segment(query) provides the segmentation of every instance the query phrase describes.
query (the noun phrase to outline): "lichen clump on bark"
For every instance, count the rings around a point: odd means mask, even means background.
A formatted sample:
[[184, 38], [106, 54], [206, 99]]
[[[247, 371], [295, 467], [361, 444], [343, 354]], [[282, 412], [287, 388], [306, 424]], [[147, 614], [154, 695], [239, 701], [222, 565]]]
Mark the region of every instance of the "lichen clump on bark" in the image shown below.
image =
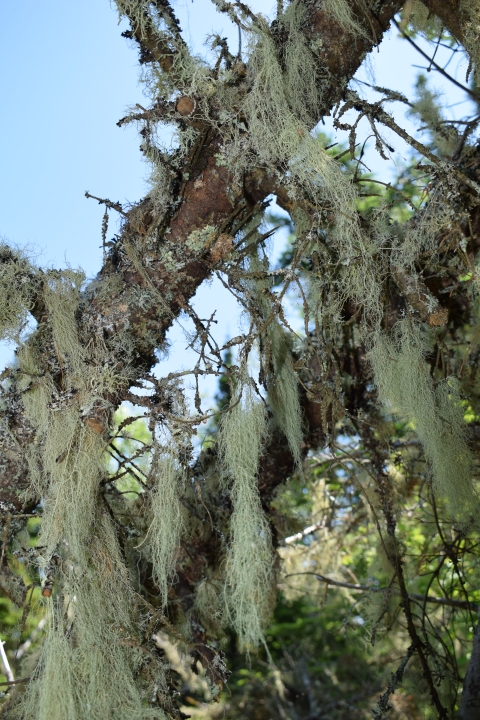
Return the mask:
[[17, 343], [21, 332], [25, 325], [33, 302], [33, 291], [38, 282], [33, 268], [25, 253], [16, 251], [1, 241], [0, 246], [0, 285], [2, 293], [0, 307], [0, 340], [6, 339]]
[[[259, 491], [259, 470], [266, 441], [280, 433], [292, 459], [292, 473], [299, 472], [308, 449], [300, 393], [309, 394], [300, 371], [315, 354], [318, 360], [317, 396], [327, 398], [325, 432], [342, 416], [341, 391], [347, 373], [337, 352], [343, 332], [357, 348], [368, 352], [378, 396], [387, 411], [412, 426], [423, 446], [435, 492], [448, 498], [452, 515], [467, 527], [478, 511], [458, 383], [450, 376], [435, 384], [426, 363], [431, 335], [421, 324], [406, 290], [402, 299], [405, 319], [391, 321], [385, 299], [401, 273], [418, 285], [417, 266], [427, 252], [432, 263], [439, 255], [434, 239], [455, 215], [459, 183], [444, 160], [457, 150], [458, 133], [445, 129], [437, 97], [420, 81], [412, 113], [423, 119], [442, 158], [428, 206], [403, 229], [396, 224], [387, 201], [362, 211], [357, 172], [342, 168], [312, 131], [324, 109], [324, 80], [315, 43], [308, 39], [309, 14], [298, 0], [291, 2], [272, 24], [238, 6], [239, 22], [248, 42], [244, 58], [231, 56], [217, 37], [215, 47], [223, 48], [215, 70], [189, 53], [168, 5], [140, 0], [116, 0], [116, 5], [143, 43], [144, 79], [153, 107], [145, 113], [142, 148], [152, 167], [150, 201], [154, 217], [144, 228], [140, 207], [129, 212], [127, 233], [110, 257], [128, 257], [128, 272], [140, 280], [131, 292], [137, 315], [171, 316], [174, 302], [187, 311], [188, 299], [162, 295], [164, 279], [188, 262], [222, 272], [244, 305], [251, 328], [238, 341], [239, 368], [226, 368], [231, 396], [222, 413], [208, 473], [194, 472], [193, 437], [203, 417], [198, 387], [195, 399], [197, 418], [189, 417], [178, 372], [176, 390], [150, 373], [153, 355], [163, 339], [145, 329], [140, 353], [128, 314], [120, 335], [113, 324], [97, 334], [83, 324], [85, 278], [79, 271], [39, 271], [22, 254], [0, 244], [0, 336], [19, 342], [12, 382], [36, 435], [27, 455], [33, 490], [43, 501], [38, 564], [45, 576], [55, 568], [55, 599], [48, 599], [48, 630], [39, 665], [16, 711], [17, 717], [56, 720], [60, 711], [67, 720], [166, 717], [155, 701], [166, 685], [165, 667], [149, 650], [152, 615], [163, 619], [172, 585], [179, 578], [182, 540], [208, 543], [206, 524], [224, 550], [215, 572], [193, 575], [190, 612], [206, 615], [210, 603], [218, 626], [231, 626], [247, 653], [262, 648], [275, 594], [275, 561], [270, 524]], [[109, 499], [106, 455], [113, 437], [113, 413], [122, 391], [126, 397], [134, 380], [152, 393], [145, 399], [151, 442], [145, 443], [146, 467], [137, 477], [135, 489], [111, 489], [117, 503], [121, 494], [137, 494], [137, 504], [127, 499], [121, 507], [136, 518], [122, 526]], [[242, 199], [239, 225], [235, 225], [236, 207], [225, 225], [210, 218], [204, 227], [191, 227], [181, 243], [168, 245], [168, 236], [190, 175], [181, 163], [195, 159], [208, 134], [215, 136], [215, 170], [228, 166], [229, 193]], [[266, 205], [234, 194], [257, 169], [266, 175], [288, 208], [297, 230], [290, 266], [272, 269], [261, 230]], [[345, 32], [366, 38], [371, 31], [345, 0], [325, 0], [323, 8]], [[304, 314], [303, 336], [291, 332], [282, 303], [289, 287], [298, 287]], [[155, 609], [139, 609], [134, 563], [146, 563], [155, 591]], [[478, 3], [462, 2], [466, 46], [477, 63]], [[160, 123], [175, 124], [177, 145], [172, 153], [159, 145], [157, 130]], [[215, 524], [200, 492], [221, 498], [220, 522]], [[29, 311], [34, 311], [39, 325], [28, 338], [23, 335]], [[210, 341], [201, 320], [195, 315], [195, 326], [206, 338], [200, 357]], [[251, 369], [258, 353], [261, 368], [257, 384]], [[148, 269], [154, 264], [162, 280], [155, 286]], [[213, 372], [199, 362], [192, 375]], [[231, 14], [232, 6], [217, 0], [218, 9]], [[419, 3], [414, 3], [412, 19], [420, 23]], [[209, 525], [197, 512], [200, 505], [208, 511]], [[115, 300], [123, 305], [123, 277]], [[359, 96], [344, 94], [353, 107]], [[119, 467], [127, 461], [117, 454]]]

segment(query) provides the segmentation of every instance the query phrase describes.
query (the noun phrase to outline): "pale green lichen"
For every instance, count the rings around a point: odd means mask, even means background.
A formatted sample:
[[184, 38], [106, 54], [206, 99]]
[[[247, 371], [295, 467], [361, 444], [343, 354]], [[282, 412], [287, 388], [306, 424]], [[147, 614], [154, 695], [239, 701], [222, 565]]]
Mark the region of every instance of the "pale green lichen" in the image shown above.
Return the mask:
[[154, 579], [159, 591], [161, 602], [166, 605], [168, 597], [168, 592], [171, 582], [175, 576], [176, 554], [180, 545], [182, 534], [185, 529], [184, 509], [181, 503], [181, 496], [185, 490], [184, 485], [185, 481], [184, 472], [173, 450], [167, 454], [158, 452], [153, 460], [150, 475], [155, 484], [151, 502], [152, 520], [145, 539], [145, 553], [152, 563]]
[[458, 146], [459, 138], [457, 131], [452, 125], [446, 124], [442, 114], [440, 100], [438, 93], [433, 92], [428, 88], [425, 76], [419, 75], [416, 84], [416, 93], [417, 97], [409, 113], [418, 117], [426, 127], [431, 134], [434, 145], [442, 156], [447, 156], [452, 155]]
[[[22, 394], [26, 415], [37, 433], [28, 453], [32, 486], [43, 499], [43, 513], [39, 541], [42, 553], [38, 563], [46, 569], [55, 557], [57, 598], [51, 609], [51, 618], [40, 663], [15, 713], [15, 718], [43, 720], [94, 718], [164, 718], [164, 712], [144, 706], [144, 693], [135, 676], [143, 654], [124, 643], [134, 633], [133, 610], [130, 600], [133, 589], [119, 549], [113, 522], [102, 505], [101, 488], [106, 476], [105, 457], [105, 438], [110, 408], [105, 396], [120, 384], [128, 383], [129, 363], [114, 357], [101, 340], [90, 340], [88, 358], [79, 336], [78, 323], [83, 275], [68, 270], [63, 272], [50, 271], [43, 275], [42, 298], [46, 311], [41, 327], [18, 349], [16, 366], [17, 388]], [[161, 671], [157, 683], [164, 682]], [[45, 369], [46, 356], [50, 363]]]
[[[146, 720], [150, 718], [167, 719], [163, 711], [146, 705], [136, 677], [144, 657], [139, 645], [132, 622], [132, 590], [121, 555], [112, 521], [97, 505], [84, 536], [85, 561], [80, 565], [69, 565], [67, 560], [60, 572], [63, 584], [63, 600], [49, 605], [49, 623], [40, 661], [25, 694], [14, 712], [13, 717], [25, 720], [74, 720], [115, 718], [119, 720]], [[154, 681], [159, 688], [165, 687], [162, 669], [159, 664], [154, 672]]]
[[0, 340], [6, 339], [17, 343], [21, 333], [27, 321], [29, 311], [32, 307], [34, 300], [34, 292], [39, 288], [39, 280], [33, 267], [24, 253], [15, 250], [0, 241]]
[[[335, 272], [326, 302], [320, 310], [324, 326], [338, 324], [347, 299], [363, 311], [362, 339], [375, 338], [371, 355], [379, 395], [395, 414], [411, 423], [424, 446], [436, 490], [449, 498], [453, 514], [468, 522], [478, 503], [470, 482], [471, 459], [466, 441], [457, 386], [451, 378], [435, 387], [425, 365], [426, 340], [414, 325], [400, 322], [391, 338], [378, 333], [382, 318], [381, 287], [389, 271], [384, 249], [412, 268], [421, 248], [431, 247], [433, 231], [448, 216], [440, 211], [441, 193], [432, 201], [427, 231], [422, 222], [397, 242], [384, 209], [373, 212], [368, 231], [362, 229], [356, 210], [357, 194], [349, 178], [310, 132], [322, 107], [322, 80], [318, 72], [317, 45], [310, 45], [303, 30], [310, 18], [299, 2], [292, 2], [276, 21], [284, 40], [281, 49], [265, 19], [245, 20], [249, 41], [245, 71], [240, 77], [231, 67], [219, 68], [216, 77], [203, 61], [191, 56], [177, 37], [175, 26], [164, 7], [142, 0], [116, 0], [120, 14], [127, 14], [139, 35], [153, 32], [172, 64], [170, 73], [163, 73], [154, 62], [145, 69], [145, 80], [153, 95], [175, 103], [180, 93], [195, 98], [195, 112], [222, 138], [218, 160], [239, 180], [248, 169], [262, 167], [284, 183], [293, 203], [307, 201], [311, 215], [297, 207], [292, 214], [304, 255], [328, 243]], [[19, 385], [28, 417], [37, 434], [29, 459], [34, 486], [44, 498], [44, 516], [40, 539], [46, 562], [57, 552], [60, 557], [58, 585], [64, 601], [52, 608], [51, 622], [40, 666], [21, 706], [21, 717], [41, 720], [164, 717], [162, 712], [147, 707], [135, 676], [144, 660], [134, 622], [133, 591], [100, 490], [106, 483], [104, 456], [106, 438], [88, 427], [89, 412], [102, 411], [106, 431], [111, 411], [108, 396], [129, 382], [128, 356], [136, 349], [127, 335], [111, 340], [109, 351], [100, 339], [80, 340], [78, 326], [83, 275], [69, 271], [43, 275], [46, 314], [41, 331], [55, 350], [47, 357], [59, 366], [48, 372], [35, 337], [21, 347], [18, 355]], [[208, 577], [198, 587], [196, 607], [203, 614], [210, 602], [217, 620], [232, 626], [245, 650], [261, 646], [274, 592], [274, 566], [270, 527], [262, 508], [258, 486], [258, 469], [267, 426], [267, 411], [244, 374], [219, 427], [218, 466], [233, 504], [224, 568], [223, 610], [211, 599], [221, 580]], [[291, 338], [281, 322], [282, 312], [268, 277], [268, 266], [252, 253], [245, 266], [254, 273], [244, 284], [247, 300], [256, 300], [250, 316], [268, 355], [265, 383], [274, 420], [285, 436], [298, 470], [302, 461], [302, 416]], [[182, 501], [186, 486], [186, 439], [172, 434], [166, 448], [158, 449], [151, 468], [151, 520], [142, 550], [150, 560], [162, 607], [166, 605], [185, 523]], [[31, 274], [27, 263], [0, 250], [0, 287], [15, 296], [0, 309], [0, 330], [5, 337], [15, 337], [31, 306]], [[153, 167], [150, 201], [158, 216], [167, 210], [173, 172], [167, 162], [179, 165], [198, 137], [197, 129], [178, 123], [178, 152], [169, 159], [149, 142], [143, 147]], [[148, 312], [155, 304], [166, 314], [171, 296], [162, 297], [145, 270], [146, 257], [133, 241], [121, 245], [146, 285], [132, 292], [134, 306]], [[324, 7], [347, 32], [366, 33], [345, 0], [326, 0]], [[220, 229], [208, 224], [188, 234], [186, 248], [199, 253], [210, 247]], [[435, 99], [424, 91], [415, 109], [435, 133], [440, 119]], [[166, 241], [161, 263], [169, 274], [181, 268], [182, 260]], [[130, 227], [141, 232], [141, 211], [130, 213]], [[117, 353], [128, 357], [122, 367], [111, 357]], [[164, 680], [160, 669], [154, 681], [161, 686]], [[316, 306], [322, 302], [318, 277]], [[327, 213], [329, 230], [322, 236]], [[476, 37], [473, 25], [466, 37]]]
[[197, 586], [195, 590], [195, 595], [194, 612], [206, 630], [215, 636], [218, 635], [220, 628], [227, 622], [225, 618], [223, 597], [225, 577], [220, 576], [215, 580], [204, 578]]
[[238, 634], [240, 644], [245, 650], [256, 649], [264, 642], [264, 630], [270, 616], [273, 585], [273, 563], [270, 528], [261, 506], [257, 482], [257, 475], [263, 439], [266, 428], [266, 414], [264, 405], [255, 398], [249, 382], [232, 401], [236, 404], [223, 416], [218, 437], [218, 454], [226, 485], [230, 487], [233, 510], [230, 523], [231, 544], [227, 549], [225, 576], [225, 595], [227, 620]]
[[327, 13], [331, 15], [334, 19], [342, 28], [342, 29], [355, 35], [362, 35], [367, 36], [366, 32], [353, 13], [351, 5], [347, 0], [323, 0], [323, 7]]
[[303, 439], [303, 429], [302, 412], [299, 399], [297, 375], [293, 367], [293, 361], [287, 335], [275, 318], [270, 324], [267, 331], [272, 347], [274, 371], [269, 381], [268, 390], [268, 400], [276, 421], [286, 437], [297, 468], [301, 468], [302, 458], [301, 451]]
[[469, 524], [478, 513], [478, 499], [472, 483], [472, 456], [468, 445], [457, 381], [451, 377], [435, 386], [425, 360], [428, 349], [428, 340], [424, 331], [409, 320], [397, 322], [391, 338], [384, 335], [378, 336], [370, 355], [380, 399], [398, 416], [410, 424], [422, 443], [427, 461], [430, 467], [434, 491], [447, 499], [453, 516], [461, 522]]
[[76, 314], [79, 308], [81, 287], [85, 279], [84, 273], [69, 270], [61, 272], [50, 272], [47, 276], [44, 284], [43, 295], [48, 312], [56, 348], [60, 363], [69, 365], [69, 375], [74, 376], [79, 373], [84, 359], [84, 352], [78, 338]]
[[189, 235], [186, 241], [186, 246], [196, 252], [207, 250], [214, 240], [218, 230], [215, 226], [207, 225], [205, 227], [192, 231]]
[[[258, 310], [259, 316], [256, 320], [259, 331], [265, 324], [263, 332], [269, 351], [273, 366], [273, 373], [269, 373], [268, 384], [268, 401], [276, 423], [287, 439], [289, 447], [298, 470], [301, 466], [302, 460], [301, 451], [303, 436], [303, 428], [302, 413], [298, 391], [298, 379], [294, 369], [291, 348], [291, 344], [288, 334], [282, 327], [277, 318], [271, 301], [264, 291], [271, 286], [271, 280], [253, 280], [250, 286], [255, 298], [255, 305]], [[250, 269], [257, 273], [261, 270], [266, 270], [267, 261], [262, 261], [255, 253], [250, 258]]]
[[462, 20], [464, 35], [463, 43], [470, 56], [474, 69], [474, 77], [477, 87], [480, 83], [479, 75], [480, 71], [480, 4], [479, 0], [461, 0], [460, 5], [460, 11]]
[[428, 37], [433, 35], [438, 36], [442, 30], [442, 23], [438, 16], [433, 12], [420, 0], [407, 0], [404, 7], [401, 25], [403, 29], [408, 25], [412, 30]]

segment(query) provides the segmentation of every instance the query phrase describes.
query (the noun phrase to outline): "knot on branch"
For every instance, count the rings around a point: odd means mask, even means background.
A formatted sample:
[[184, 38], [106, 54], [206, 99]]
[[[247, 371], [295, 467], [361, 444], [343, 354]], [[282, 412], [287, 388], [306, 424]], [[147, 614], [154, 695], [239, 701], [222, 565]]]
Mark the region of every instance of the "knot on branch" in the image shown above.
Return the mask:
[[194, 98], [187, 96], [183, 96], [178, 99], [175, 107], [176, 111], [181, 115], [185, 117], [192, 115], [196, 107], [196, 102]]

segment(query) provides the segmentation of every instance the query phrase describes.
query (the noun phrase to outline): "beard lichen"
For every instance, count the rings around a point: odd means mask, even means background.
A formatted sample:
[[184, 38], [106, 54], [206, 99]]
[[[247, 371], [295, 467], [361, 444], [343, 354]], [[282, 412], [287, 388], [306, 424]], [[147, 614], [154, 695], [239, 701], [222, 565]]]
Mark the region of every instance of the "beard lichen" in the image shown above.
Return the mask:
[[299, 399], [298, 388], [298, 379], [293, 366], [293, 360], [289, 344], [289, 339], [277, 320], [273, 319], [267, 331], [272, 346], [273, 366], [274, 370], [270, 377], [268, 385], [268, 401], [276, 421], [287, 439], [290, 450], [294, 458], [297, 469], [301, 469], [302, 459], [301, 451], [303, 438], [303, 431], [302, 412]]
[[[67, 554], [62, 562], [59, 581], [62, 585], [62, 595], [49, 601], [47, 634], [38, 666], [23, 698], [14, 717], [44, 720], [60, 717], [70, 720], [117, 718], [121, 720], [156, 718], [167, 719], [163, 711], [147, 706], [137, 678], [144, 658], [133, 622], [134, 594], [118, 545], [114, 526], [106, 511], [97, 504], [89, 524], [84, 529], [83, 546], [84, 560], [73, 563]], [[164, 685], [164, 677], [158, 669], [155, 681], [160, 688]]]
[[[272, 302], [273, 298], [270, 293], [272, 282], [267, 279], [250, 279], [247, 286], [254, 299], [251, 309], [251, 320], [256, 325], [260, 341], [264, 348], [262, 362], [268, 367], [264, 368], [268, 393], [268, 401], [274, 423], [286, 437], [297, 468], [300, 469], [302, 462], [301, 451], [303, 435], [303, 422], [298, 390], [298, 378], [294, 369], [291, 338], [279, 321]], [[249, 259], [249, 269], [254, 274], [261, 274], [261, 271], [268, 272], [268, 259], [259, 257], [257, 253], [252, 253]]]
[[442, 30], [442, 24], [439, 18], [420, 0], [407, 0], [404, 6], [402, 16], [401, 27], [404, 28], [408, 25], [415, 33], [423, 34], [427, 36], [431, 34], [438, 35]]
[[185, 489], [185, 473], [172, 447], [166, 454], [158, 448], [152, 461], [151, 476], [154, 480], [155, 485], [151, 500], [152, 520], [145, 539], [145, 553], [152, 563], [153, 569], [152, 574], [158, 589], [163, 606], [167, 604], [169, 586], [175, 575], [177, 553], [185, 526], [184, 510], [180, 498]]
[[447, 500], [452, 514], [457, 520], [466, 524], [473, 522], [478, 513], [478, 498], [472, 486], [473, 459], [467, 442], [466, 426], [463, 417], [462, 404], [457, 379], [450, 377], [435, 385], [425, 359], [429, 351], [429, 338], [424, 329], [407, 318], [397, 323], [391, 336], [382, 335], [378, 337], [370, 354], [379, 397], [391, 411], [405, 422], [410, 424], [423, 446], [435, 493]]
[[[244, 20], [249, 41], [244, 72], [236, 75], [230, 61], [213, 72], [204, 62], [191, 56], [178, 36], [176, 24], [163, 4], [132, 0], [116, 0], [119, 12], [128, 16], [135, 32], [155, 43], [170, 72], [165, 74], [162, 63], [146, 63], [145, 80], [168, 121], [178, 121], [178, 149], [170, 156], [154, 147], [151, 127], [144, 150], [153, 166], [150, 200], [161, 224], [169, 205], [174, 172], [200, 135], [197, 127], [189, 126], [178, 107], [179, 92], [191, 100], [197, 122], [218, 134], [218, 163], [229, 166], [232, 183], [254, 169], [264, 169], [286, 192], [298, 232], [293, 263], [283, 276], [284, 287], [307, 276], [317, 324], [319, 354], [332, 357], [347, 307], [359, 317], [354, 343], [369, 350], [379, 400], [413, 429], [423, 445], [435, 492], [447, 498], [453, 515], [467, 525], [479, 506], [471, 482], [471, 462], [457, 383], [452, 377], [435, 384], [426, 365], [429, 338], [412, 318], [397, 322], [390, 335], [384, 334], [384, 290], [394, 266], [412, 273], [422, 252], [433, 252], [435, 233], [451, 220], [453, 186], [440, 178], [426, 211], [403, 235], [394, 228], [385, 205], [362, 218], [357, 211], [358, 197], [352, 180], [311, 133], [324, 99], [317, 58], [303, 31], [309, 16], [295, 1], [278, 17], [275, 33], [261, 16]], [[47, 720], [61, 718], [163, 718], [164, 711], [147, 706], [147, 692], [166, 685], [161, 663], [143, 676], [146, 659], [140, 639], [135, 591], [104, 490], [108, 483], [105, 458], [114, 406], [112, 399], [136, 377], [129, 364], [136, 348], [128, 333], [109, 339], [79, 336], [84, 276], [70, 270], [37, 272], [22, 255], [0, 245], [1, 336], [18, 340], [36, 294], [40, 326], [18, 349], [15, 373], [26, 413], [37, 434], [27, 456], [33, 485], [44, 504], [40, 542], [43, 571], [56, 558], [56, 599], [49, 601], [49, 628], [40, 663], [19, 706], [18, 717]], [[258, 484], [259, 467], [271, 410], [271, 429], [284, 433], [297, 471], [301, 468], [304, 430], [293, 341], [282, 308], [283, 293], [275, 294], [269, 263], [256, 252], [262, 238], [257, 228], [234, 241], [229, 234], [228, 250], [218, 260], [234, 288], [241, 290], [258, 343], [268, 406], [257, 395], [245, 368], [254, 340], [246, 338], [241, 351], [243, 367], [229, 407], [222, 416], [218, 433], [215, 473], [222, 476], [220, 492], [229, 493], [232, 509], [223, 567], [197, 581], [196, 611], [205, 617], [210, 609], [219, 625], [230, 625], [238, 635], [240, 646], [248, 651], [260, 648], [271, 612], [275, 577], [270, 526], [262, 506]], [[153, 436], [151, 466], [142, 493], [150, 492], [149, 524], [143, 539], [134, 546], [151, 564], [160, 612], [165, 608], [178, 561], [178, 548], [187, 529], [184, 495], [189, 491], [192, 425], [180, 431], [171, 418], [178, 408], [161, 417], [169, 440], [162, 446]], [[140, 310], [172, 313], [168, 302], [152, 284], [141, 248], [126, 238], [121, 248], [146, 285], [131, 291]], [[441, 116], [434, 96], [421, 86], [414, 110], [428, 125], [441, 152], [450, 155], [457, 136], [440, 134]], [[208, 224], [191, 232], [185, 240], [186, 254], [205, 257], [223, 228]], [[346, 0], [327, 0], [323, 7], [345, 31], [365, 34]], [[327, 361], [322, 393], [340, 398], [339, 373]], [[474, 59], [478, 3], [464, 1], [470, 20], [465, 29]], [[177, 260], [166, 247], [161, 260], [167, 274], [178, 271]], [[305, 319], [304, 345], [311, 350], [313, 331]], [[256, 246], [253, 252], [241, 245], [244, 241]], [[323, 273], [318, 266], [319, 256], [325, 259]]]
[[27, 321], [28, 311], [32, 309], [34, 301], [34, 294], [39, 284], [39, 279], [36, 272], [25, 253], [13, 250], [10, 246], [0, 241], [0, 293], [1, 297], [0, 310], [0, 340], [9, 340], [18, 343], [22, 331]]
[[365, 31], [352, 12], [350, 3], [346, 0], [323, 0], [323, 7], [326, 12], [333, 17], [335, 21], [339, 24], [342, 29], [355, 35], [366, 35]]
[[431, 134], [434, 145], [438, 150], [441, 156], [451, 156], [458, 147], [459, 139], [458, 133], [454, 127], [445, 123], [442, 113], [438, 94], [430, 90], [427, 86], [427, 81], [425, 75], [419, 75], [416, 84], [416, 93], [417, 97], [412, 106], [410, 113], [418, 117], [426, 127]]
[[480, 78], [479, 74], [480, 70], [480, 4], [478, 0], [461, 0], [460, 7], [464, 36], [463, 43], [470, 57], [474, 70], [474, 80], [477, 87], [480, 82]]
[[[162, 710], [145, 707], [144, 700], [148, 682], [143, 689], [136, 676], [144, 659], [136, 633], [134, 620], [136, 612], [133, 587], [118, 545], [117, 533], [102, 494], [102, 485], [106, 478], [105, 454], [109, 412], [109, 355], [103, 342], [91, 340], [88, 357], [78, 335], [78, 315], [80, 311], [82, 274], [68, 270], [63, 272], [51, 271], [42, 275], [41, 301], [45, 309], [36, 331], [19, 347], [14, 369], [18, 390], [22, 395], [26, 415], [36, 432], [28, 457], [32, 485], [36, 493], [43, 498], [43, 510], [39, 541], [38, 567], [48, 576], [47, 569], [55, 566], [55, 597], [47, 601], [49, 621], [41, 659], [26, 692], [15, 710], [15, 717], [44, 720], [61, 716], [73, 720], [84, 718], [166, 718]], [[163, 671], [158, 670], [157, 685], [164, 683]], [[45, 596], [51, 596], [51, 586]], [[115, 383], [120, 382], [117, 371]]]
[[270, 617], [274, 577], [270, 527], [261, 506], [257, 482], [257, 476], [263, 440], [266, 428], [266, 409], [256, 398], [248, 380], [234, 397], [232, 409], [222, 417], [218, 439], [218, 452], [225, 485], [230, 488], [233, 511], [230, 521], [231, 542], [227, 550], [225, 564], [225, 588], [226, 621], [232, 625], [239, 637], [240, 646], [248, 651], [259, 647], [264, 641], [264, 629]]

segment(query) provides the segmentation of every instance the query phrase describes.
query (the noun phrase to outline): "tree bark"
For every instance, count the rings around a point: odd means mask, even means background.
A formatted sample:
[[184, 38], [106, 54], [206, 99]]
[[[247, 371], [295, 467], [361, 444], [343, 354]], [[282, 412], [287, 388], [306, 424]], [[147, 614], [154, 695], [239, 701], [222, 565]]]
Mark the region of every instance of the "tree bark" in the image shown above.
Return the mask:
[[478, 624], [475, 630], [475, 635], [474, 635], [471, 655], [465, 679], [459, 707], [461, 720], [480, 720], [480, 624]]
[[[227, 168], [217, 166], [215, 155], [219, 150], [220, 138], [206, 126], [187, 161], [179, 182], [174, 201], [175, 211], [165, 218], [156, 216], [151, 199], [147, 197], [127, 212], [119, 239], [109, 251], [106, 260], [91, 289], [87, 289], [79, 325], [81, 335], [87, 339], [93, 336], [108, 338], [125, 331], [135, 346], [139, 378], [157, 362], [153, 351], [163, 344], [167, 330], [214, 268], [209, 246], [200, 251], [189, 248], [185, 243], [191, 233], [208, 225], [218, 227], [224, 233], [233, 232], [271, 192], [275, 192], [276, 182], [260, 168], [254, 170], [240, 183], [234, 181]], [[307, 0], [309, 22], [304, 31], [312, 38], [323, 42], [318, 64], [326, 78], [322, 107], [316, 108], [318, 119], [329, 112], [342, 96], [348, 83], [368, 52], [379, 44], [393, 16], [403, 6], [401, 1], [380, 2], [377, 15], [370, 10], [366, 18], [363, 1], [353, 3], [356, 15], [367, 31], [365, 37], [346, 32], [321, 10]], [[2, 414], [5, 437], [0, 483], [0, 503], [8, 503], [2, 507], [20, 510], [25, 505], [24, 493], [29, 484], [22, 448], [32, 441], [32, 431], [22, 412], [21, 397], [4, 392], [8, 407]], [[146, 311], [137, 299], [139, 289], [153, 294], [157, 303]], [[147, 49], [150, 56], [165, 64], [165, 57], [153, 38], [149, 36]], [[146, 246], [145, 239], [154, 229], [159, 239], [156, 247]], [[129, 390], [125, 386], [111, 402], [119, 405]]]
[[[217, 165], [216, 156], [220, 149], [220, 137], [205, 125], [177, 183], [172, 212], [160, 217], [156, 216], [152, 200], [148, 196], [128, 211], [118, 240], [108, 252], [104, 266], [86, 293], [79, 322], [80, 334], [86, 339], [95, 336], [109, 339], [121, 332], [127, 333], [135, 348], [139, 378], [156, 363], [154, 351], [161, 346], [174, 319], [185, 309], [199, 287], [211, 274], [215, 266], [211, 253], [211, 242], [200, 251], [191, 249], [186, 242], [191, 233], [208, 225], [218, 227], [221, 233], [233, 233], [271, 193], [278, 192], [280, 203], [291, 209], [283, 189], [261, 168], [254, 169], [239, 183], [233, 179], [228, 169]], [[305, 0], [309, 20], [304, 33], [320, 45], [319, 71], [324, 78], [322, 105], [315, 109], [318, 119], [328, 114], [342, 97], [349, 82], [367, 54], [380, 43], [393, 17], [404, 4], [399, 0], [389, 0], [374, 4], [370, 10], [362, 0], [352, 2], [353, 13], [366, 32], [362, 35], [346, 32], [318, 4]], [[2, 445], [0, 467], [0, 510], [12, 530], [15, 526], [9, 518], [34, 506], [36, 498], [28, 492], [30, 485], [24, 450], [35, 441], [34, 433], [25, 416], [20, 395], [3, 388], [4, 407], [1, 411], [0, 437]], [[259, 489], [266, 504], [274, 488], [293, 470], [293, 460], [283, 441], [277, 438], [268, 448], [262, 461]], [[305, 411], [309, 421], [309, 430], [305, 438], [305, 449], [322, 436], [322, 410], [320, 401], [304, 399]], [[457, 35], [461, 35], [456, 3], [449, 0], [429, 0], [425, 4], [440, 16], [443, 22]], [[143, 59], [159, 61], [165, 73], [171, 69], [171, 62], [151, 32], [146, 38], [135, 31], [143, 51]], [[137, 299], [139, 289], [154, 295], [156, 302], [147, 312]], [[130, 389], [125, 386], [111, 400], [114, 405], [120, 404]], [[152, 236], [154, 230], [158, 238], [157, 246], [147, 245], [146, 238]], [[41, 308], [36, 311], [37, 316], [45, 309]]]
[[[201, 133], [177, 179], [172, 203], [167, 215], [157, 215], [152, 199], [148, 196], [127, 212], [119, 238], [108, 252], [105, 263], [91, 287], [85, 292], [79, 320], [79, 333], [86, 343], [92, 336], [109, 341], [121, 332], [127, 335], [134, 350], [137, 378], [131, 378], [132, 385], [156, 364], [155, 350], [164, 344], [166, 333], [174, 320], [185, 309], [201, 284], [212, 274], [218, 259], [212, 252], [212, 243], [222, 234], [233, 236], [271, 193], [278, 193], [280, 203], [291, 209], [277, 180], [259, 166], [238, 182], [226, 167], [218, 166], [216, 156], [221, 150], [221, 138], [213, 129], [190, 114], [188, 102], [183, 110], [177, 105], [177, 110]], [[362, 35], [346, 32], [317, 3], [305, 0], [308, 22], [303, 32], [321, 48], [318, 54], [319, 71], [323, 78], [322, 104], [314, 110], [318, 120], [329, 114], [344, 95], [348, 84], [368, 53], [380, 43], [394, 16], [404, 3], [400, 0], [366, 3], [362, 0], [352, 2], [353, 12], [365, 31]], [[0, 413], [0, 512], [6, 524], [5, 538], [19, 527], [12, 518], [31, 509], [37, 500], [30, 487], [26, 448], [35, 443], [35, 434], [25, 416], [21, 396], [14, 388], [4, 387], [2, 391], [3, 404]], [[205, 566], [218, 564], [222, 547], [213, 530], [193, 541], [172, 592], [186, 610], [190, 609], [194, 585], [201, 579]], [[268, 511], [272, 493], [294, 470], [294, 460], [282, 437], [274, 435], [265, 451], [259, 474], [259, 490], [263, 505]], [[477, 631], [462, 700], [463, 720], [480, 718], [480, 635]], [[304, 395], [302, 401], [308, 424], [304, 440], [304, 452], [320, 444], [329, 409], [322, 406], [321, 398]], [[462, 38], [457, 3], [450, 0], [425, 0], [424, 4], [437, 14], [456, 37]], [[133, 28], [142, 49], [144, 61], [157, 60], [165, 72], [171, 71], [171, 62], [152, 34], [143, 37]], [[409, 279], [399, 275], [396, 279], [400, 289], [413, 305], [426, 306], [433, 289], [426, 286], [412, 285]], [[216, 236], [202, 247], [194, 249], [186, 242], [193, 232], [203, 230], [206, 226], [217, 227]], [[125, 383], [109, 400], [116, 407], [128, 396], [129, 388]], [[199, 655], [212, 653], [199, 629], [196, 637]], [[138, 299], [139, 291], [147, 293], [156, 300], [147, 310]], [[365, 366], [365, 357], [343, 358], [341, 362]], [[445, 322], [445, 311], [435, 305], [438, 317], [430, 324], [439, 325]], [[471, 227], [478, 227], [480, 213], [474, 208], [471, 213]], [[195, 471], [203, 473], [210, 459], [202, 457]], [[364, 402], [369, 403], [368, 392], [363, 384]], [[220, 683], [221, 677], [213, 674], [212, 679]]]

